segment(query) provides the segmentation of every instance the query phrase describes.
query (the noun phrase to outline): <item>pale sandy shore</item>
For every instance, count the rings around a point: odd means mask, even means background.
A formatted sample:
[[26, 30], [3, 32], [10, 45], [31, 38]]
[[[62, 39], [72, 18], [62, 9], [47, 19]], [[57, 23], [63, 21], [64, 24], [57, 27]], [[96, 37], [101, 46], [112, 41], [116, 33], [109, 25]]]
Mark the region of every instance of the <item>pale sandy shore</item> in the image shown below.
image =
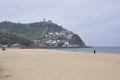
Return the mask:
[[0, 80], [120, 80], [120, 55], [114, 54], [95, 54], [97, 55], [75, 52], [57, 51], [53, 50], [37, 49], [9, 49], [6, 51], [1, 51], [0, 49]]

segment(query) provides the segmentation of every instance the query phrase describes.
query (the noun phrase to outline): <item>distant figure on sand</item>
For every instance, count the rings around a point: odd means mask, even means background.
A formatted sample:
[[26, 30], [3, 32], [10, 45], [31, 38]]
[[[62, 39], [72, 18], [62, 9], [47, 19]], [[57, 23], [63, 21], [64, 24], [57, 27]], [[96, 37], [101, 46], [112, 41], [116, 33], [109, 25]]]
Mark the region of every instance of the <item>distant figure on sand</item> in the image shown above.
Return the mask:
[[73, 51], [76, 52], [76, 50]]
[[94, 56], [96, 54], [96, 50], [94, 50]]
[[6, 47], [4, 46], [2, 46], [2, 51], [5, 51], [6, 49]]

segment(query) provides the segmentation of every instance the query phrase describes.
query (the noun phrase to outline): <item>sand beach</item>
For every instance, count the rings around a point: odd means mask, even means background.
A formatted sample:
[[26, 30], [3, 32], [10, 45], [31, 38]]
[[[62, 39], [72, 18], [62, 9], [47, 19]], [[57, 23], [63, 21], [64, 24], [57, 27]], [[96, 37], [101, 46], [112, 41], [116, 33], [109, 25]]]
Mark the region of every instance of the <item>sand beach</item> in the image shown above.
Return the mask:
[[39, 49], [8, 49], [5, 51], [1, 51], [0, 49], [0, 80], [120, 80], [120, 55], [118, 54], [107, 54], [105, 53], [101, 54], [97, 53], [96, 55], [87, 53], [75, 52], [59, 51], [55, 50]]

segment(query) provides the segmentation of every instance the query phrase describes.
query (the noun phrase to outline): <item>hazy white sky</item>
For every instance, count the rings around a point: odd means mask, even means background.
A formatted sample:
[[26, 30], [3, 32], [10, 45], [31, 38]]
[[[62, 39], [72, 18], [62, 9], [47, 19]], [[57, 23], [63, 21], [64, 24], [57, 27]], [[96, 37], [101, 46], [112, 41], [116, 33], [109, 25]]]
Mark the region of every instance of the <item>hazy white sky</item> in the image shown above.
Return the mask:
[[0, 21], [8, 20], [8, 21], [25, 23], [36, 22], [40, 21], [44, 18], [46, 18], [46, 20], [52, 20], [53, 22], [63, 26], [63, 27], [80, 35], [80, 37], [84, 40], [87, 45], [94, 46], [120, 46], [120, 0], [0, 0]]

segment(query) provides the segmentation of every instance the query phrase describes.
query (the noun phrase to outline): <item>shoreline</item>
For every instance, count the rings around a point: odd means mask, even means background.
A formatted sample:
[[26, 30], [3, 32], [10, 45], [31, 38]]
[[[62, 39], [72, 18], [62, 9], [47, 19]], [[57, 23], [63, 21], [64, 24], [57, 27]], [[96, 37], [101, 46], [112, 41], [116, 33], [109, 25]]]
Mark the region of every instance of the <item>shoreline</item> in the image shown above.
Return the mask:
[[8, 49], [5, 51], [1, 51], [0, 49], [0, 65], [1, 65], [3, 70], [2, 71], [1, 75], [0, 80], [120, 80], [120, 75], [119, 77], [120, 71], [120, 55], [116, 54], [109, 54], [103, 53], [105, 54], [99, 54], [99, 53], [95, 55], [90, 53], [87, 54], [82, 52], [74, 52], [62, 51], [46, 49]]
[[[50, 50], [54, 50], [65, 51], [70, 51], [68, 52], [72, 51], [70, 52], [76, 52], [89, 53], [94, 53], [94, 49], [95, 50], [97, 54], [98, 53], [102, 54], [100, 53], [104, 54], [102, 53], [112, 54], [120, 54], [120, 47], [92, 47], [94, 48], [55, 48]], [[112, 48], [113, 50], [110, 49]], [[116, 50], [116, 48], [117, 48], [117, 49]]]
[[[120, 54], [120, 47], [93, 47], [89, 48], [91, 47], [87, 48], [88, 47], [82, 48], [84, 47], [80, 48], [70, 48], [72, 47], [68, 48], [62, 48], [58, 47], [60, 48], [6, 48], [9, 49], [40, 49], [53, 50], [63, 51], [74, 52], [87, 53], [94, 53], [94, 51], [95, 49], [98, 54], [101, 53], [99, 54], [103, 53], [102, 54], [104, 53], [111, 54]], [[0, 49], [1, 49], [1, 48], [0, 47]]]
[[[55, 51], [62, 52], [73, 53], [77, 53], [84, 54], [82, 53], [87, 54], [94, 54], [94, 52], [89, 51], [91, 52], [85, 51], [80, 51], [76, 50], [76, 48], [73, 50], [66, 50], [64, 49], [68, 49], [66, 48], [63, 48], [63, 51], [61, 47], [60, 49], [58, 48], [31, 48], [33, 49], [29, 48], [25, 49], [27, 48], [8, 48], [4, 51], [1, 50], [1, 47], [0, 50], [1, 52], [6, 52], [8, 50], [42, 50]], [[114, 55], [120, 55], [120, 53], [116, 53], [108, 52], [102, 52], [96, 51], [96, 55], [99, 54], [114, 54], [112, 55], [116, 54]], [[70, 49], [72, 48], [68, 48], [69, 49]], [[93, 50], [94, 50], [94, 49], [93, 48]]]

